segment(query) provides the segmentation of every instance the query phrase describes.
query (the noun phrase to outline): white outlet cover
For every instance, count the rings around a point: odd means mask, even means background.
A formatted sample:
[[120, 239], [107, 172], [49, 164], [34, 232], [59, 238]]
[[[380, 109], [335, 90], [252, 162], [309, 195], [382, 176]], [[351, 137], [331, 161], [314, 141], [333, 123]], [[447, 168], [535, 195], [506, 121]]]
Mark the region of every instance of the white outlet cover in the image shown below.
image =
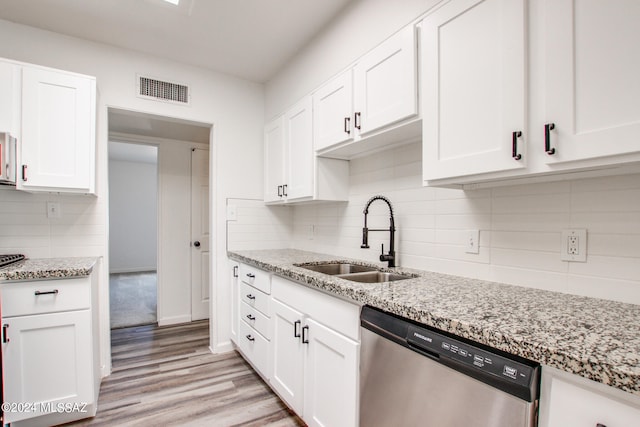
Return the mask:
[[[586, 262], [587, 250], [587, 229], [566, 229], [562, 231], [560, 254], [560, 260], [572, 262]], [[577, 252], [572, 254], [569, 249], [571, 240], [575, 241], [577, 238]], [[574, 247], [574, 253], [576, 248]]]
[[59, 202], [48, 202], [46, 203], [47, 213], [47, 218], [50, 219], [56, 219], [61, 217], [61, 206]]

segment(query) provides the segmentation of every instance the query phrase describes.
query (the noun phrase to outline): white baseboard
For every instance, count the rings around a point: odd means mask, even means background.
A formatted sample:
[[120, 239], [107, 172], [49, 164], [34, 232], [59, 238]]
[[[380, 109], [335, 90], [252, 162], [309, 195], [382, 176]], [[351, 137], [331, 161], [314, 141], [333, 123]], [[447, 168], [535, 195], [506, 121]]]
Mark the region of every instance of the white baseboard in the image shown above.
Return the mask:
[[234, 350], [235, 348], [231, 341], [225, 341], [227, 342], [218, 343], [215, 347], [211, 346], [209, 348], [212, 354], [219, 354], [229, 352]]
[[161, 318], [158, 318], [158, 325], [161, 326], [173, 325], [175, 324], [190, 323], [191, 321], [191, 316], [189, 315], [185, 315], [181, 316], [177, 316], [159, 319]]
[[123, 268], [113, 268], [113, 266], [111, 266], [109, 273], [110, 274], [133, 273], [138, 273], [153, 272], [157, 271], [157, 268], [152, 266], [146, 267]]

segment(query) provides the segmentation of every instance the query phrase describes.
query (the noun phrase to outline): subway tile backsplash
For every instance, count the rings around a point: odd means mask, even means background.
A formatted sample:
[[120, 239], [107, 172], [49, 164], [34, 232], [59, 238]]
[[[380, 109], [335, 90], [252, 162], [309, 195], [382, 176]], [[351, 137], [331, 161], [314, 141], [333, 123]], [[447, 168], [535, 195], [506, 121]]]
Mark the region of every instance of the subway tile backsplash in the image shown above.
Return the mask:
[[[421, 152], [420, 144], [416, 143], [351, 161], [350, 202], [292, 207], [292, 245], [296, 248], [359, 258], [377, 262], [381, 244], [388, 245], [388, 233], [381, 232], [369, 233], [370, 249], [360, 249], [364, 205], [371, 196], [381, 193], [390, 199], [394, 207], [397, 231], [396, 244], [399, 265], [489, 280], [640, 304], [640, 174], [547, 183], [499, 187], [469, 191], [422, 187]], [[568, 228], [586, 228], [588, 232], [587, 263], [560, 261], [561, 230]], [[388, 228], [387, 205], [374, 203], [370, 208], [369, 228]], [[480, 229], [480, 254], [466, 254], [463, 246], [468, 229]]]

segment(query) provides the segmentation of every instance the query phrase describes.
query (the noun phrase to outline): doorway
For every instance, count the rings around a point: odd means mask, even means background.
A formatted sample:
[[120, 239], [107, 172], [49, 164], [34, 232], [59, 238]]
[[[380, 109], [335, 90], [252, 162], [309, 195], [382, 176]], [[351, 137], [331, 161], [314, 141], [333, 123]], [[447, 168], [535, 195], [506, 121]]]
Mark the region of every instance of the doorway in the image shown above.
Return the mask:
[[[208, 318], [211, 311], [210, 301], [212, 268], [209, 238], [210, 223], [209, 194], [209, 170], [210, 158], [209, 141], [212, 129], [211, 125], [185, 120], [113, 108], [109, 108], [109, 139], [130, 146], [155, 147], [157, 160], [156, 249], [157, 266], [156, 270], [157, 296], [156, 319], [159, 326], [191, 322], [195, 320]], [[110, 250], [110, 273], [117, 273], [114, 269], [115, 254]], [[110, 239], [114, 230], [111, 224]], [[110, 170], [110, 182], [114, 173]]]
[[109, 281], [110, 303], [110, 329], [153, 324], [157, 323], [157, 260], [158, 246], [157, 242], [158, 192], [158, 146], [109, 141], [109, 219], [110, 241], [109, 250], [110, 264]]

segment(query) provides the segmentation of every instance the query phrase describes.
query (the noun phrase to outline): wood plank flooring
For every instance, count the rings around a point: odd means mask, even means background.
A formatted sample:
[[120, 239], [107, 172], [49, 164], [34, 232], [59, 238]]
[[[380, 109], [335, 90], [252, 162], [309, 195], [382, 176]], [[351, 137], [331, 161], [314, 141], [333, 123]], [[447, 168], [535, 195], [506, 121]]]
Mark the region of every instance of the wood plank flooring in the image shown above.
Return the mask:
[[208, 320], [184, 325], [166, 327], [144, 326], [112, 330], [112, 375], [102, 380], [97, 416], [93, 418], [69, 424], [67, 426], [273, 426], [304, 426], [303, 421], [290, 411], [270, 389], [236, 351], [219, 355], [212, 355], [209, 350]]

